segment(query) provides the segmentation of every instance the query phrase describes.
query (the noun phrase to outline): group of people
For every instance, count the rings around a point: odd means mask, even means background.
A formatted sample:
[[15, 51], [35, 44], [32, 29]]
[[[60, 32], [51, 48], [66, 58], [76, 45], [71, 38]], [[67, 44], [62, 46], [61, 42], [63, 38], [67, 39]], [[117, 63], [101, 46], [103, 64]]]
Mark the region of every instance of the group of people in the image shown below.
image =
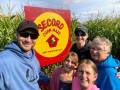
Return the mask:
[[[74, 72], [72, 76], [71, 74], [72, 81], [68, 83], [65, 81], [63, 80], [67, 78], [62, 79], [62, 83], [56, 84], [56, 80], [57, 82], [61, 82], [60, 76], [62, 75], [62, 72], [59, 72], [59, 74], [56, 73], [57, 69], [54, 71], [52, 77], [51, 77], [53, 82], [51, 82], [51, 84], [52, 90], [120, 90], [119, 83], [120, 85], [120, 72], [118, 72], [117, 67], [120, 67], [120, 61], [117, 59], [113, 58], [113, 57], [111, 54], [112, 44], [110, 40], [104, 37], [97, 36], [91, 41], [89, 40], [89, 36], [87, 32], [87, 28], [83, 27], [85, 26], [80, 26], [75, 29], [76, 42], [72, 45], [70, 52], [71, 53], [75, 52], [78, 56], [78, 64], [74, 64], [76, 65], [75, 68], [71, 68], [71, 70], [70, 72]], [[66, 63], [66, 66], [70, 67], [74, 67], [71, 65], [73, 65], [72, 63], [74, 59], [70, 58], [69, 59], [69, 63]], [[68, 59], [65, 59], [64, 63], [68, 61]], [[58, 75], [57, 78], [55, 78], [55, 74]], [[67, 87], [72, 88], [70, 89], [66, 89]], [[62, 65], [62, 70], [64, 70], [64, 68]], [[68, 76], [67, 77], [69, 76], [69, 72], [68, 73], [66, 72]], [[71, 86], [68, 85], [71, 83]], [[77, 66], [77, 70], [76, 68]]]
[[104, 37], [97, 36], [91, 41], [89, 40], [89, 36], [86, 28], [82, 26], [77, 27], [75, 30], [76, 41], [72, 46], [70, 51], [63, 62], [61, 66], [55, 69], [52, 74], [50, 78], [42, 72], [40, 68], [40, 66], [34, 52], [33, 47], [39, 35], [38, 29], [36, 24], [32, 21], [23, 20], [19, 25], [16, 31], [16, 39], [8, 44], [2, 52], [0, 52], [0, 90], [41, 90], [38, 84], [38, 80], [39, 81], [51, 84], [50, 85], [50, 90], [120, 90], [119, 83], [120, 85], [120, 72], [118, 72], [117, 67], [119, 67], [120, 66], [120, 62], [119, 60], [114, 58], [111, 54], [112, 45], [111, 41]]

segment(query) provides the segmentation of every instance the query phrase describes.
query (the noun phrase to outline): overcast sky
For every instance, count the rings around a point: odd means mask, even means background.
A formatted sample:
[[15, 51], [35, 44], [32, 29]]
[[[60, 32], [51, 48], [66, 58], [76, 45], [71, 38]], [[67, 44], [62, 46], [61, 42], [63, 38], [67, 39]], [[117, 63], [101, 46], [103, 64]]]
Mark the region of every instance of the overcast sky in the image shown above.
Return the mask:
[[[0, 0], [0, 5], [5, 13], [7, 13], [8, 8], [7, 5], [9, 5], [13, 8], [12, 12], [18, 12], [23, 10], [23, 6], [26, 5], [31, 5], [35, 6], [48, 8], [63, 9], [69, 9], [71, 12], [72, 16], [74, 16], [78, 18], [82, 21], [83, 21], [91, 17], [93, 17], [97, 15], [99, 14], [97, 13], [104, 15], [108, 15], [119, 14], [120, 10], [120, 0], [4, 0]], [[10, 5], [9, 2], [10, 1]]]

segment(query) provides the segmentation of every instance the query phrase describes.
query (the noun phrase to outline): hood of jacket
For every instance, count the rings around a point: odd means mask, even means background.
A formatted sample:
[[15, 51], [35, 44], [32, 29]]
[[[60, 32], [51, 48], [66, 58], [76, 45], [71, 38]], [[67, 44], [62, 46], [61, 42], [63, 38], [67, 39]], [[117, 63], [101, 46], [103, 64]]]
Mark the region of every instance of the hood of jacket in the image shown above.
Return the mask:
[[120, 63], [118, 59], [113, 58], [112, 54], [111, 56], [110, 54], [106, 59], [98, 64], [97, 65], [98, 69], [101, 68], [114, 68], [118, 66], [119, 64], [120, 66]]
[[5, 50], [9, 50], [14, 53], [18, 55], [16, 56], [20, 56], [18, 57], [23, 59], [21, 60], [24, 61], [29, 62], [31, 59], [31, 61], [35, 59], [32, 58], [35, 58], [35, 54], [33, 49], [31, 49], [30, 53], [27, 54], [25, 53], [24, 52], [19, 46], [17, 42], [18, 41], [14, 41], [10, 42], [6, 47], [5, 45]]

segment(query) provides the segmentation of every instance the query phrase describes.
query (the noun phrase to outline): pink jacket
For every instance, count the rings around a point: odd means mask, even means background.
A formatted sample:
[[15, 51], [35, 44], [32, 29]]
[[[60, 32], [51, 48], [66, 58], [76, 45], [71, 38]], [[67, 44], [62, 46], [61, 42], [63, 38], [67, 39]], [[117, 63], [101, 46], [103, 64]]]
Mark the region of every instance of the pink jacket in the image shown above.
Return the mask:
[[[78, 77], [74, 77], [72, 83], [72, 90], [81, 90], [80, 87], [80, 83]], [[86, 90], [100, 90], [99, 87], [98, 89], [96, 85], [90, 85], [88, 89]]]
[[50, 81], [50, 90], [59, 90], [59, 80], [60, 74], [62, 69], [59, 67], [60, 68], [55, 69], [52, 74]]

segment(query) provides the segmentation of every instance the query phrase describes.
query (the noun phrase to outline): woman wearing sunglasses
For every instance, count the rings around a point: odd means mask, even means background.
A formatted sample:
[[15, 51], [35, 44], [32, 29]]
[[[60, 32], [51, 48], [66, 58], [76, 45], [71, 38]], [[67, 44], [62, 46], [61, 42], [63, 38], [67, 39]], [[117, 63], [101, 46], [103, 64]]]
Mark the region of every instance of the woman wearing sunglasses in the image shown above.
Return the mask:
[[17, 30], [16, 36], [16, 40], [9, 43], [1, 53], [0, 51], [0, 90], [40, 90], [38, 83], [38, 80], [42, 79], [43, 80], [47, 83], [49, 80], [47, 76], [46, 76], [41, 72], [39, 64], [35, 56], [35, 54], [33, 48], [33, 47], [35, 43], [37, 38], [38, 38], [39, 34], [37, 27], [37, 26], [34, 22], [24, 20], [26, 21], [21, 22], [18, 27]]
[[76, 52], [78, 55], [79, 56], [79, 60], [88, 58], [89, 60], [91, 58], [90, 53], [90, 47], [91, 41], [88, 40], [88, 35], [87, 28], [81, 25], [79, 26], [75, 29], [76, 42], [72, 45], [71, 50], [72, 51]]

